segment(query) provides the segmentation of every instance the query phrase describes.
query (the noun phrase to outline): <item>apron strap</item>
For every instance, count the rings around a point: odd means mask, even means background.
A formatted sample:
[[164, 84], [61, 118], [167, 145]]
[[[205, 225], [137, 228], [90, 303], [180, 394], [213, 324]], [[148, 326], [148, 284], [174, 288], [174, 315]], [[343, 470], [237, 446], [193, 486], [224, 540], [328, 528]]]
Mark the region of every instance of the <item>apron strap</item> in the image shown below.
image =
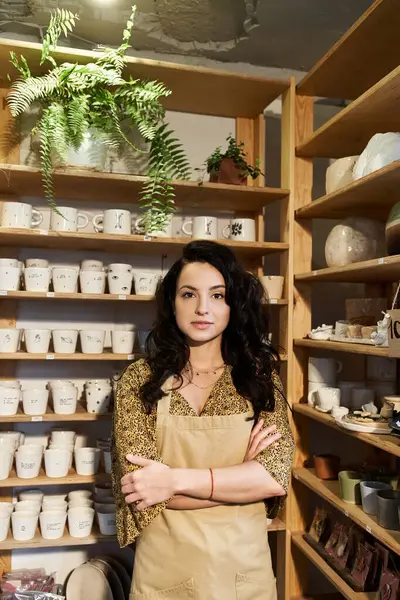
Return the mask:
[[158, 401], [157, 408], [157, 415], [169, 415], [171, 399], [171, 392], [168, 393], [168, 394]]

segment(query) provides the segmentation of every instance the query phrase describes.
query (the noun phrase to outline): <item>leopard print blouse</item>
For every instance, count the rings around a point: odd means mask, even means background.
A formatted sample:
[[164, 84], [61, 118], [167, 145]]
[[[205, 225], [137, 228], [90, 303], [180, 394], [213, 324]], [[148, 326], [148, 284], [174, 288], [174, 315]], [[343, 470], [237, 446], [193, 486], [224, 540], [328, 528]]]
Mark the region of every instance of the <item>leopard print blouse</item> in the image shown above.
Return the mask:
[[[117, 535], [121, 547], [131, 544], [140, 534], [143, 529], [165, 509], [168, 503], [162, 503], [145, 509], [139, 513], [134, 511], [131, 505], [126, 504], [121, 489], [120, 481], [124, 474], [138, 468], [127, 462], [125, 456], [129, 453], [160, 461], [156, 445], [156, 408], [148, 416], [141, 399], [140, 388], [150, 377], [150, 369], [144, 358], [129, 365], [120, 379], [117, 391], [113, 419], [112, 446], [112, 478], [117, 507]], [[277, 447], [271, 446], [255, 458], [287, 492], [289, 483], [294, 446], [293, 437], [289, 426], [286, 403], [280, 392], [281, 384], [278, 376], [274, 375], [276, 390], [276, 404], [273, 412], [265, 412], [260, 415], [266, 426], [275, 424], [282, 436]], [[232, 382], [230, 366], [226, 368], [213, 389], [200, 416], [222, 416], [247, 412], [248, 405], [245, 399], [239, 395]], [[198, 416], [177, 389], [171, 395], [170, 413], [177, 416]], [[273, 519], [284, 503], [285, 497], [266, 500], [267, 514]]]

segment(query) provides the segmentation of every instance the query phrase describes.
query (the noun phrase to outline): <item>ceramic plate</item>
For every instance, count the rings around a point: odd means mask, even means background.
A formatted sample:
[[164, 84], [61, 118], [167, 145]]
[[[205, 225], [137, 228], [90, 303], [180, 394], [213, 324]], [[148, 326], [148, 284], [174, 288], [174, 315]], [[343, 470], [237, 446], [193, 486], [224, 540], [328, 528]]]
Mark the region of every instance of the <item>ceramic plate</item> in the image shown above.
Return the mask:
[[101, 571], [106, 577], [112, 592], [113, 600], [125, 600], [125, 596], [123, 587], [118, 576], [116, 572], [106, 560], [98, 558], [93, 558], [89, 562]]
[[89, 562], [81, 565], [73, 570], [67, 581], [65, 592], [66, 600], [91, 600], [114, 600], [111, 588], [104, 573], [94, 565]]
[[99, 557], [108, 563], [118, 575], [120, 581], [123, 588], [126, 600], [129, 600], [129, 597], [132, 579], [124, 565], [115, 558], [109, 556]]
[[377, 427], [373, 425], [362, 425], [358, 423], [351, 423], [344, 421], [345, 416], [335, 419], [338, 425], [348, 430], [356, 432], [366, 433], [385, 434], [391, 434], [391, 430], [388, 425], [387, 428]]

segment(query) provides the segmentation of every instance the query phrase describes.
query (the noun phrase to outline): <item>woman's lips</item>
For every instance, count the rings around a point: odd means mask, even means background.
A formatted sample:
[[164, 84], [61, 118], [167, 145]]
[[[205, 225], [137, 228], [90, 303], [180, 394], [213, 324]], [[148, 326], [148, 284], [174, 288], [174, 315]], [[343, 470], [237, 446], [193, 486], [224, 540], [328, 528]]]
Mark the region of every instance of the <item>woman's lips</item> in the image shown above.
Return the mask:
[[203, 330], [204, 330], [210, 327], [210, 326], [214, 324], [212, 322], [199, 321], [195, 322], [192, 322], [192, 325], [198, 329]]

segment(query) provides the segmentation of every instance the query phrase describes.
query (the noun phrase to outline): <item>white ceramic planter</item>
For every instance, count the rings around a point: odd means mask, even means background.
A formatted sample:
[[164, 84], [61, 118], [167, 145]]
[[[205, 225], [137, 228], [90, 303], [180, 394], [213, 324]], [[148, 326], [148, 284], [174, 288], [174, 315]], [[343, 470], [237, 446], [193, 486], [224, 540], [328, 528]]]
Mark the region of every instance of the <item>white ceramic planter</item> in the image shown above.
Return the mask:
[[4, 480], [8, 478], [12, 465], [14, 456], [14, 452], [9, 445], [8, 447], [0, 448], [0, 480]]
[[50, 284], [51, 276], [51, 271], [50, 267], [44, 268], [32, 267], [30, 268], [25, 268], [24, 272], [24, 276], [25, 286], [26, 291], [39, 292], [48, 292]]
[[10, 522], [11, 518], [10, 514], [6, 515], [2, 514], [0, 514], [0, 541], [4, 541], [7, 538], [10, 526]]
[[17, 413], [19, 402], [21, 396], [21, 392], [19, 388], [0, 387], [0, 416], [7, 416], [14, 415]]
[[61, 538], [64, 534], [67, 516], [66, 512], [55, 510], [44, 510], [39, 517], [41, 534], [44, 539], [57, 539]]
[[57, 267], [54, 267], [52, 270], [53, 288], [55, 293], [75, 293], [77, 289], [78, 280], [79, 272], [77, 269]]
[[53, 345], [55, 353], [60, 353], [71, 354], [75, 353], [77, 344], [78, 336], [78, 330], [64, 329], [66, 330], [53, 330], [52, 333]]
[[133, 351], [135, 339], [135, 331], [125, 331], [113, 330], [111, 333], [112, 345], [112, 349], [113, 353], [127, 354], [131, 354]]
[[51, 336], [51, 330], [47, 329], [24, 329], [24, 335], [26, 348], [28, 353], [47, 353], [49, 349], [50, 342]]
[[76, 471], [78, 475], [93, 475], [97, 473], [99, 468], [100, 456], [101, 451], [97, 448], [84, 447], [82, 448], [76, 448], [74, 454]]
[[159, 280], [159, 276], [155, 274], [146, 272], [139, 272], [134, 274], [135, 292], [138, 295], [154, 295], [156, 291], [157, 285]]
[[92, 270], [88, 271], [82, 271], [81, 269], [79, 276], [81, 292], [91, 294], [105, 294], [106, 278], [106, 273], [103, 271], [96, 271]]
[[12, 513], [11, 517], [13, 538], [17, 541], [27, 541], [33, 538], [35, 534], [38, 521], [38, 514], [32, 511], [21, 511]]
[[101, 140], [96, 138], [91, 132], [85, 134], [82, 144], [77, 151], [71, 147], [69, 148], [68, 153], [67, 163], [69, 166], [84, 167], [103, 171], [105, 166], [107, 151], [107, 147]]
[[82, 352], [85, 354], [100, 354], [103, 352], [105, 336], [105, 330], [80, 330], [80, 337]]
[[21, 272], [19, 267], [15, 267], [7, 266], [9, 267], [0, 266], [0, 289], [8, 291], [16, 291], [20, 289], [21, 276]]
[[132, 272], [118, 273], [108, 273], [108, 285], [110, 294], [126, 295], [130, 295], [132, 287], [133, 277]]
[[55, 388], [52, 392], [53, 404], [55, 414], [73, 414], [76, 412], [78, 392], [78, 388], [69, 386], [65, 388]]
[[10, 516], [14, 509], [14, 506], [12, 502], [2, 501], [0, 501], [0, 516]]
[[29, 388], [22, 391], [22, 398], [23, 410], [26, 415], [38, 416], [45, 414], [48, 406], [49, 391], [45, 389], [37, 389]]
[[90, 499], [93, 493], [89, 490], [83, 489], [81, 490], [75, 490], [68, 493], [68, 501], [79, 500], [79, 498]]
[[280, 276], [261, 276], [260, 280], [266, 292], [267, 296], [269, 300], [279, 300], [282, 298], [284, 281], [284, 277]]
[[92, 413], [103, 414], [108, 412], [110, 404], [112, 397], [112, 386], [106, 386], [96, 385], [86, 387], [87, 412]]
[[70, 535], [75, 538], [84, 538], [89, 536], [91, 532], [93, 524], [95, 512], [93, 508], [85, 507], [70, 508], [67, 513], [68, 517], [68, 526]]
[[44, 456], [46, 476], [53, 478], [59, 478], [66, 477], [68, 473], [71, 456], [71, 452], [66, 449], [48, 449], [44, 451]]
[[21, 331], [23, 331], [19, 329], [10, 328], [6, 329], [0, 329], [0, 353], [13, 353], [17, 352], [19, 346], [21, 335]]
[[15, 458], [17, 476], [22, 479], [29, 479], [37, 477], [39, 474], [42, 461], [42, 454], [31, 452], [22, 453], [19, 449], [16, 453]]

